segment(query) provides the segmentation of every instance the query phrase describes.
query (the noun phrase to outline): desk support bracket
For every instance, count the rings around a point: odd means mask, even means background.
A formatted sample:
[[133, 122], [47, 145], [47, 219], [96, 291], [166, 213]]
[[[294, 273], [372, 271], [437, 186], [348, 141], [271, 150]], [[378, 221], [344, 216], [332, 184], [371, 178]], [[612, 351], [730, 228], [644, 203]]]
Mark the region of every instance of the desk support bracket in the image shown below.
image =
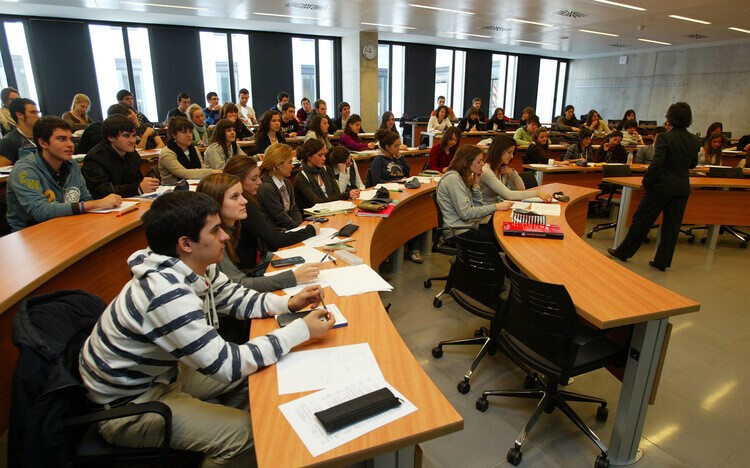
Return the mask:
[[624, 239], [628, 230], [627, 219], [632, 196], [632, 187], [622, 187], [622, 191], [620, 201], [620, 206], [617, 217], [617, 225], [615, 232], [612, 249], [617, 249]]
[[[609, 457], [611, 465], [628, 465], [636, 462], [639, 457], [638, 449], [645, 420], [649, 400], [668, 324], [668, 318], [664, 318], [636, 324], [631, 343], [631, 351], [627, 361], [621, 392], [609, 447]], [[632, 357], [634, 352], [639, 354], [637, 358]], [[632, 433], [632, 438], [625, 436]]]

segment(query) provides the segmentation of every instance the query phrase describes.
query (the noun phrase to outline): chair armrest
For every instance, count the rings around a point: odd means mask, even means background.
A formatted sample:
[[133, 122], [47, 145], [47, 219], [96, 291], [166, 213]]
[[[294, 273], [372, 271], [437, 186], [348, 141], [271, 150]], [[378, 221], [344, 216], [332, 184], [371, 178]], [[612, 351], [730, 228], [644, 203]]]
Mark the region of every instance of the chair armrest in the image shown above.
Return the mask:
[[106, 409], [67, 419], [65, 423], [66, 428], [70, 428], [127, 417], [151, 413], [160, 415], [164, 420], [164, 438], [162, 442], [162, 448], [168, 448], [171, 437], [171, 422], [172, 416], [171, 409], [164, 403], [155, 401], [136, 404], [129, 404], [119, 407], [110, 409]]

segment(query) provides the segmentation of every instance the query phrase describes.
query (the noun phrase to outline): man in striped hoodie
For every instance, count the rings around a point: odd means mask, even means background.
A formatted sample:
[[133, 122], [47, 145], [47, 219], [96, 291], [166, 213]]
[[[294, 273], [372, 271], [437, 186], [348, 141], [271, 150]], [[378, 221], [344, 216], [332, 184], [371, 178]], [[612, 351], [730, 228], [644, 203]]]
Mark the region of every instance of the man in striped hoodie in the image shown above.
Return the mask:
[[[311, 286], [291, 297], [256, 292], [231, 282], [217, 267], [229, 237], [221, 228], [218, 204], [207, 195], [185, 191], [166, 194], [158, 198], [143, 218], [149, 248], [134, 253], [128, 261], [133, 277], [103, 313], [81, 351], [79, 370], [93, 407], [113, 407], [130, 403], [160, 401], [169, 406], [173, 414], [171, 444], [172, 448], [205, 452], [204, 466], [249, 466], [254, 457], [250, 415], [248, 411], [246, 376], [260, 368], [273, 364], [293, 347], [308, 340], [323, 337], [335, 322], [323, 311], [295, 321], [286, 327], [239, 345], [224, 341], [218, 333], [218, 314], [228, 314], [241, 319], [259, 318], [302, 309], [320, 302], [320, 286]], [[161, 444], [164, 424], [159, 416], [143, 415], [100, 424], [100, 433], [110, 443], [132, 447], [155, 447]]]

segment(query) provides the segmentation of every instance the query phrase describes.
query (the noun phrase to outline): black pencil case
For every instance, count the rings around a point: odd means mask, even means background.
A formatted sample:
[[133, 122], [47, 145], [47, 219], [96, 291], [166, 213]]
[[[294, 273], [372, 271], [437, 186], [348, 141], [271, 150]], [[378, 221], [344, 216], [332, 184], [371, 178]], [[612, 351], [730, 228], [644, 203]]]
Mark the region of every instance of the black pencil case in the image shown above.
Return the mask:
[[350, 236], [359, 228], [359, 226], [354, 224], [347, 224], [338, 231], [337, 236], [349, 237]]
[[320, 421], [328, 433], [331, 433], [372, 416], [376, 415], [395, 407], [399, 406], [402, 402], [387, 388], [382, 388], [377, 390], [324, 410], [314, 413]]

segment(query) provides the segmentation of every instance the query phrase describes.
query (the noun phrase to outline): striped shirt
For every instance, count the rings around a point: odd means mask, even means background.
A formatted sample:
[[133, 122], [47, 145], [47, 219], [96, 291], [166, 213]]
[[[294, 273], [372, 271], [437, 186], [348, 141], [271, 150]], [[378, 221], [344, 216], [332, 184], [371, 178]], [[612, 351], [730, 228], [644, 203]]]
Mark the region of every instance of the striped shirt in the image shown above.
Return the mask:
[[309, 339], [309, 331], [302, 320], [297, 320], [288, 326], [240, 345], [226, 342], [207, 321], [207, 313], [213, 305], [218, 313], [245, 319], [266, 317], [275, 313], [286, 313], [288, 297], [253, 291], [231, 282], [215, 265], [210, 266], [204, 278], [198, 275], [177, 258], [155, 254], [147, 249], [135, 253], [127, 260], [134, 276], [104, 312], [84, 345], [80, 356], [79, 369], [91, 401], [100, 404], [116, 403], [137, 397], [156, 384], [174, 382], [178, 376], [178, 362], [183, 363], [216, 380], [227, 383], [236, 381], [261, 368], [274, 363], [294, 346]]

